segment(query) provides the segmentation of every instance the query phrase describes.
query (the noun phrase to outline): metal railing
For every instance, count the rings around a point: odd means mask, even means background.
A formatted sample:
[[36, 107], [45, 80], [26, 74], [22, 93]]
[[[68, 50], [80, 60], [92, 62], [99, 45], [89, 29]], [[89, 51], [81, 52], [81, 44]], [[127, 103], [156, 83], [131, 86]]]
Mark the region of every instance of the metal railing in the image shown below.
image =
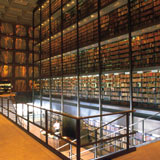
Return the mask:
[[[19, 104], [15, 102], [15, 104], [9, 103], [7, 102], [12, 100], [8, 98], [0, 97], [0, 112], [16, 124], [38, 139], [42, 143], [58, 155], [63, 159], [76, 159], [78, 160], [83, 159], [87, 160], [88, 159], [99, 159], [102, 157], [108, 157], [111, 153], [127, 151], [131, 150], [130, 143], [130, 136], [135, 133], [131, 131], [129, 125], [129, 118], [131, 111], [125, 111], [113, 113], [84, 117], [78, 117], [55, 111], [45, 109], [45, 108], [34, 106], [31, 104], [22, 104], [24, 103]], [[109, 122], [105, 124], [100, 123], [100, 125], [95, 127], [91, 132], [84, 125], [84, 121], [89, 120], [102, 119], [109, 116], [117, 116]], [[125, 130], [116, 129], [116, 131], [110, 128], [112, 123], [116, 123], [120, 119], [124, 121]], [[54, 131], [53, 125], [55, 120], [58, 120], [60, 124], [60, 128], [59, 132]], [[123, 141], [123, 147], [117, 143], [122, 143]], [[11, 107], [15, 107], [15, 110], [11, 109]], [[18, 118], [19, 120], [21, 123], [18, 122]]]
[[155, 127], [149, 126], [153, 128], [151, 129], [147, 129], [149, 128], [144, 126], [146, 126], [145, 123], [147, 124], [148, 122], [146, 121], [150, 120], [151, 122], [151, 120], [159, 115], [160, 115], [160, 112], [158, 112], [153, 115], [149, 116], [148, 117], [138, 121], [138, 122], [135, 123], [130, 125], [130, 128], [134, 129], [136, 132], [135, 136], [133, 137], [132, 138], [132, 146], [140, 145], [146, 143], [146, 142], [150, 142], [154, 141], [159, 138], [160, 138], [160, 127], [155, 126], [157, 127]]

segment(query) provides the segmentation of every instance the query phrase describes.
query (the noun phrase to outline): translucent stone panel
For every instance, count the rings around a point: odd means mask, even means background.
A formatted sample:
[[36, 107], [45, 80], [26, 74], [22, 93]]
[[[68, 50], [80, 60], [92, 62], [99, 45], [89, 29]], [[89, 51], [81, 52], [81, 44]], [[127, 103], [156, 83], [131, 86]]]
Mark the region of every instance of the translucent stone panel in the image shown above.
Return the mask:
[[24, 80], [16, 80], [15, 83], [15, 90], [18, 92], [22, 92], [26, 91], [26, 81]]
[[1, 47], [7, 49], [13, 49], [13, 39], [11, 37], [7, 37], [3, 36], [5, 37], [1, 37]]
[[25, 40], [20, 38], [16, 38], [15, 45], [16, 50], [17, 49], [24, 50], [26, 49], [26, 41]]
[[26, 62], [26, 54], [22, 52], [16, 52], [15, 55], [15, 62], [19, 64], [25, 64]]
[[29, 37], [32, 38], [33, 36], [33, 28], [31, 27], [29, 27], [28, 32]]
[[1, 65], [0, 68], [0, 77], [4, 77], [2, 78], [7, 77], [11, 77], [12, 75], [12, 66], [5, 65]]
[[13, 53], [8, 51], [1, 51], [0, 54], [0, 62], [2, 63], [9, 64], [7, 63], [12, 63], [12, 57]]
[[3, 33], [9, 35], [13, 35], [13, 25], [8, 23], [1, 23], [1, 33]]
[[22, 25], [16, 25], [16, 35], [19, 36], [26, 36], [26, 27]]
[[15, 77], [20, 77], [25, 78], [26, 76], [26, 67], [22, 66], [16, 66], [15, 69]]

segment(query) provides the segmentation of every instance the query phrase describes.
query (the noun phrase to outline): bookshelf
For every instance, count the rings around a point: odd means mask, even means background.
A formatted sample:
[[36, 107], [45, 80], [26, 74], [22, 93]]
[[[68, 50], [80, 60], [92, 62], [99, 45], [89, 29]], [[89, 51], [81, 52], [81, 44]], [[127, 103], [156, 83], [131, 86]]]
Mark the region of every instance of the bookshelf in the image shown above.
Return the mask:
[[62, 67], [61, 62], [61, 56], [59, 56], [55, 57], [55, 58], [51, 60], [51, 74], [54, 76], [52, 77], [61, 76], [62, 73], [61, 72]]
[[132, 20], [131, 24], [133, 28], [133, 30], [137, 30], [136, 29], [148, 26], [150, 26], [157, 23], [160, 15], [159, 8], [160, 10], [160, 4], [159, 0], [152, 1], [152, 0], [143, 1], [139, 0], [133, 0], [131, 3], [131, 16]]
[[73, 0], [74, 3], [71, 8], [69, 8], [66, 12], [64, 8], [63, 12], [64, 10], [63, 15], [63, 28], [66, 28], [76, 23], [76, 17], [77, 19], [76, 10], [76, 5], [74, 4], [76, 4]]
[[102, 75], [102, 95], [104, 103], [105, 101], [112, 104], [121, 103], [119, 104], [125, 105], [129, 103], [129, 76], [130, 76], [127, 71], [126, 73], [118, 73], [106, 74]]
[[106, 44], [101, 46], [101, 57], [102, 69], [103, 71], [116, 70], [124, 69], [129, 68], [129, 43], [128, 39], [123, 39], [119, 41], [115, 41], [111, 43]]
[[132, 37], [132, 41], [133, 59], [133, 65], [135, 68], [140, 67], [145, 67], [158, 66], [159, 64], [159, 54], [157, 54], [159, 51], [159, 47], [158, 45], [160, 41], [160, 30], [158, 29], [159, 30], [154, 30], [154, 31], [138, 35]]
[[98, 99], [99, 95], [99, 90], [98, 77], [97, 75], [93, 75], [91, 76], [80, 76], [80, 98], [83, 99]]
[[102, 16], [101, 16], [100, 20], [101, 24], [101, 39], [103, 40], [107, 38], [111, 38], [119, 35], [124, 34], [128, 32], [128, 12], [127, 5], [124, 5], [120, 7]]
[[[73, 0], [52, 0], [50, 5], [48, 0], [39, 8], [34, 11], [35, 22], [33, 27], [34, 37], [34, 54], [35, 76], [36, 74], [35, 83], [39, 83], [39, 96], [42, 91], [41, 101], [43, 96], [48, 96], [49, 92], [52, 97], [58, 97], [62, 104], [66, 100], [74, 99], [78, 107], [79, 101], [100, 102], [103, 104], [111, 104], [117, 106], [130, 106], [132, 101], [135, 107], [150, 109], [159, 109], [159, 86], [160, 40], [160, 25], [158, 21], [160, 14], [159, 10], [160, 4], [159, 0], [149, 1], [134, 0], [130, 1], [130, 9], [127, 1], [121, 0], [101, 0], [98, 6], [98, 0], [78, 0], [78, 4]], [[29, 64], [32, 60], [33, 56], [30, 52], [29, 59]], [[129, 83], [132, 77], [133, 84]], [[129, 92], [132, 87], [133, 89], [132, 93]], [[128, 17], [129, 13], [131, 13], [131, 17]], [[41, 13], [42, 19], [39, 18]]]
[[89, 45], [96, 43], [98, 40], [98, 20], [95, 20], [87, 24], [83, 25], [79, 28], [79, 41], [80, 47], [88, 46]]
[[87, 73], [98, 72], [99, 63], [98, 62], [98, 47], [96, 47], [92, 48], [83, 50], [80, 51], [79, 58], [79, 72], [82, 74], [86, 73], [87, 75]]
[[155, 108], [159, 107], [160, 100], [159, 99], [159, 83], [160, 79], [159, 79], [160, 74], [158, 70], [154, 70], [150, 71], [140, 71], [134, 72], [133, 77], [133, 99], [134, 105], [141, 105], [145, 107], [149, 107], [150, 108], [154, 106]]
[[86, 1], [82, 0], [79, 0], [79, 18], [80, 20], [88, 16], [97, 11], [98, 5], [97, 0], [90, 0]]
[[68, 98], [75, 97], [76, 97], [77, 91], [77, 77], [64, 77], [63, 84], [63, 94], [66, 99], [67, 99], [68, 96]]

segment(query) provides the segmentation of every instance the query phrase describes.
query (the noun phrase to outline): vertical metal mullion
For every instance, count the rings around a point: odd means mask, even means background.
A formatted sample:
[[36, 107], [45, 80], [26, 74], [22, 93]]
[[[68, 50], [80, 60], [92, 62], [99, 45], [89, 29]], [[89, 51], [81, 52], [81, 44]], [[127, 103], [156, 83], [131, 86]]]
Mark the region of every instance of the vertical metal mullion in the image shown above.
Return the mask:
[[29, 33], [28, 32], [29, 28], [27, 25], [26, 30], [27, 30], [27, 34], [26, 37], [27, 35], [26, 42], [26, 53], [25, 51], [26, 57], [26, 72], [27, 76], [26, 81], [27, 86], [26, 87], [28, 93], [29, 91], [29, 52], [30, 54], [29, 50], [30, 52], [29, 47]]
[[127, 131], [126, 129], [127, 134], [126, 132], [127, 136], [127, 148], [125, 149], [129, 150], [129, 122], [130, 124], [129, 119], [129, 113], [127, 111], [126, 116], [126, 125]]
[[80, 131], [81, 131], [80, 124], [80, 119], [76, 119], [76, 134], [77, 144], [76, 148], [77, 156], [77, 160], [80, 160], [81, 155], [80, 151], [81, 147], [80, 148], [81, 144], [80, 134], [81, 136]]
[[79, 71], [79, 13], [78, 15], [79, 11], [79, 4], [78, 0], [76, 0], [76, 4], [77, 18], [76, 24], [77, 28], [77, 116], [80, 116], [80, 107], [79, 92], [79, 74], [80, 76]]
[[[133, 83], [133, 76], [132, 61], [132, 37], [131, 32], [132, 34], [131, 21], [131, 11], [130, 0], [128, 0], [128, 27], [129, 41], [129, 58], [130, 72], [130, 110], [133, 110], [133, 86], [132, 81]], [[133, 114], [134, 113], [131, 113], [130, 122], [132, 124], [134, 123]]]
[[13, 87], [13, 91], [16, 92], [17, 92], [15, 86], [15, 80], [16, 82], [15, 78], [16, 80], [15, 75], [15, 56], [16, 52], [14, 51], [16, 51], [15, 47], [16, 33], [16, 29], [14, 24], [13, 27], [13, 53], [12, 66], [12, 79], [11, 79]]
[[15, 106], [16, 108], [16, 114], [15, 112], [16, 118], [16, 124], [18, 124], [18, 118], [17, 113], [18, 115], [17, 106], [17, 101]]
[[52, 68], [51, 59], [52, 55], [51, 50], [51, 33], [52, 35], [51, 26], [51, 0], [49, 0], [49, 34], [50, 32], [49, 37], [49, 50], [50, 54], [49, 52], [50, 56], [49, 59], [50, 71], [49, 86], [49, 95], [50, 107], [50, 111], [52, 108], [52, 95], [51, 91], [52, 81]]
[[63, 88], [63, 0], [61, 0], [61, 112], [64, 112], [64, 103]]
[[30, 122], [29, 117], [29, 105], [27, 103], [27, 131], [29, 131], [29, 120]]
[[3, 115], [3, 106], [4, 108], [3, 103], [3, 97], [1, 97], [1, 105], [2, 109], [1, 110]]
[[35, 30], [34, 23], [34, 17], [35, 11], [33, 11], [32, 21], [33, 29], [32, 37], [33, 41], [32, 48], [32, 71], [33, 69], [32, 74], [32, 100], [34, 106], [35, 93], [34, 92], [34, 41], [35, 43], [34, 36], [34, 28]]
[[[101, 64], [101, 29], [100, 16], [101, 2], [102, 1], [97, 0], [98, 6], [98, 12], [97, 10], [98, 14], [98, 41], [99, 55], [99, 114], [102, 115], [102, 99], [101, 101], [102, 94], [101, 90], [102, 86], [102, 80], [101, 75], [102, 77], [102, 72], [101, 67], [102, 69]], [[102, 120], [103, 122], [102, 116], [100, 116], [100, 128], [102, 125]], [[103, 135], [103, 131], [101, 127], [100, 132], [100, 137], [104, 136]]]
[[[42, 20], [42, 6], [40, 6], [40, 68], [39, 66], [40, 70], [39, 76], [40, 82], [40, 107], [42, 107], [42, 81], [41, 68], [41, 61], [42, 47], [42, 43], [41, 45], [42, 41], [41, 43], [42, 39], [41, 36], [41, 32], [42, 24], [41, 26]], [[42, 118], [41, 109], [40, 112], [40, 123], [42, 123]], [[41, 126], [43, 125], [41, 124], [40, 124]]]
[[46, 143], [48, 146], [48, 112], [49, 111], [45, 110], [45, 123], [46, 135]]
[[9, 119], [9, 99], [7, 97], [7, 116]]

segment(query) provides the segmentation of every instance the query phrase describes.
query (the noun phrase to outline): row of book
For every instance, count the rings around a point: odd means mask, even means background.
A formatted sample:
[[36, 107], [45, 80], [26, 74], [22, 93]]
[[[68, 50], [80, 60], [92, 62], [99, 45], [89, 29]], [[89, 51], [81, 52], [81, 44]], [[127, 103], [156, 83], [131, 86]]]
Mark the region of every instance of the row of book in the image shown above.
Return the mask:
[[[104, 40], [108, 38], [123, 34], [128, 32], [128, 11], [127, 4], [123, 6], [112, 11], [111, 12], [104, 15], [100, 18], [101, 28], [101, 39]], [[157, 22], [157, 20], [160, 16], [160, 14], [157, 8], [158, 6], [160, 9], [160, 4], [158, 0], [154, 2], [153, 1], [141, 3], [138, 1], [132, 1], [131, 4], [131, 19], [134, 19], [130, 22], [134, 23], [132, 25], [133, 30], [134, 28], [138, 29], [140, 27], [146, 27], [146, 25], [150, 26], [149, 25]], [[83, 33], [87, 31], [83, 31], [83, 28], [88, 29], [91, 33], [90, 26], [94, 27], [94, 34], [95, 34], [94, 38], [98, 37], [98, 25], [97, 21], [99, 20], [94, 20], [94, 21], [89, 23], [91, 24], [87, 24], [79, 28], [79, 31]], [[70, 24], [66, 26], [72, 25], [72, 24], [76, 23], [76, 16], [74, 19], [73, 17], [67, 18], [65, 17], [76, 15], [76, 13], [73, 14], [72, 8], [70, 14], [69, 11], [65, 12], [64, 19], [64, 25], [63, 29], [65, 29], [65, 23]], [[60, 31], [61, 26], [60, 17], [52, 21], [52, 27], [51, 32], [53, 35]], [[49, 24], [47, 25], [42, 26], [42, 31], [41, 36], [42, 34], [42, 40], [50, 36], [49, 28]], [[85, 3], [90, 3], [94, 5], [95, 5], [95, 3], [84, 1], [82, 2]], [[91, 42], [90, 38], [92, 37], [93, 33], [90, 35], [85, 36], [85, 37], [89, 36], [89, 39]], [[89, 10], [87, 8], [86, 14], [89, 14]], [[87, 38], [86, 43], [88, 40]], [[152, 13], [147, 13], [150, 12]], [[150, 15], [145, 15], [148, 14]]]
[[[69, 10], [67, 10], [67, 16], [65, 11], [64, 13], [64, 18], [67, 22], [69, 18], [71, 20], [75, 19], [74, 18], [74, 15], [76, 15], [76, 1], [64, 0], [61, 2], [60, 0], [56, 0], [51, 3], [51, 14], [53, 14], [57, 12], [57, 11], [61, 9], [61, 4], [64, 4], [63, 5], [63, 7], [66, 6], [65, 8], [68, 7], [70, 7], [72, 4], [72, 8]], [[98, 6], [98, 1], [96, 0], [78, 0], [78, 5], [79, 11], [78, 9], [79, 19], [82, 19], [87, 16], [93, 13], [97, 10]], [[46, 20], [49, 16], [49, 2], [45, 2], [41, 10], [42, 16], [42, 21]], [[114, 2], [116, 0], [101, 0], [101, 8], [102, 8]]]
[[[132, 37], [132, 66], [136, 68], [139, 67], [154, 66], [158, 66], [159, 64], [160, 59], [159, 55], [160, 47], [159, 49], [160, 39], [160, 31], [159, 29], [152, 32], [147, 33]], [[121, 40], [112, 42], [101, 46], [101, 59], [100, 64], [102, 68], [102, 71], [115, 70], [124, 69], [129, 68], [129, 40], [127, 39], [123, 39]], [[96, 48], [87, 49], [80, 51], [79, 56], [79, 68], [81, 73], [88, 73], [94, 71], [98, 71], [99, 59], [99, 55], [98, 47], [94, 47]], [[69, 70], [71, 73], [75, 73], [76, 69], [77, 60], [77, 56], [76, 51], [75, 53], [69, 54], [63, 56], [64, 65], [63, 69], [65, 70]], [[72, 42], [72, 38], [70, 34], [66, 34], [66, 39], [63, 44], [64, 45], [63, 49], [64, 53], [66, 51], [75, 49], [76, 41], [74, 38], [73, 41], [75, 43], [70, 43]], [[52, 55], [53, 57], [61, 53], [61, 39], [59, 38], [60, 39], [55, 39], [52, 43], [51, 50], [52, 48]], [[49, 58], [46, 52], [49, 52], [49, 44], [44, 44], [43, 46], [42, 44], [43, 53], [42, 51], [41, 59]], [[73, 34], [71, 35], [77, 34], [73, 32]], [[55, 68], [59, 69], [58, 68], [59, 65]], [[56, 63], [58, 64], [60, 60]]]
[[131, 23], [133, 27], [133, 29], [137, 29], [138, 28], [146, 25], [150, 25], [154, 23], [157, 23], [159, 18], [160, 18], [160, 1], [158, 0], [153, 0], [155, 1], [149, 0], [145, 1], [137, 0], [133, 0], [131, 3], [131, 16], [132, 20]]
[[[160, 72], [144, 71], [146, 72], [138, 73], [133, 73], [133, 102], [159, 104], [160, 100], [159, 98], [160, 90], [159, 86], [160, 82]], [[102, 86], [101, 88], [102, 100], [107, 101], [128, 101], [129, 103], [130, 95], [130, 75], [125, 73], [113, 74], [114, 73], [110, 74], [102, 75]], [[79, 92], [80, 98], [87, 99], [97, 99], [99, 96], [99, 79], [97, 75], [92, 75], [88, 76], [80, 76], [79, 79]], [[77, 77], [73, 76], [75, 77], [64, 77], [63, 82], [63, 90], [64, 95], [69, 97], [74, 96], [76, 96], [77, 92]], [[62, 88], [62, 83], [61, 78], [55, 78], [51, 80], [51, 91], [52, 95], [61, 95]], [[42, 86], [43, 90], [47, 90], [47, 92], [49, 92], [50, 84], [49, 78], [45, 80], [41, 80], [42, 82]]]

